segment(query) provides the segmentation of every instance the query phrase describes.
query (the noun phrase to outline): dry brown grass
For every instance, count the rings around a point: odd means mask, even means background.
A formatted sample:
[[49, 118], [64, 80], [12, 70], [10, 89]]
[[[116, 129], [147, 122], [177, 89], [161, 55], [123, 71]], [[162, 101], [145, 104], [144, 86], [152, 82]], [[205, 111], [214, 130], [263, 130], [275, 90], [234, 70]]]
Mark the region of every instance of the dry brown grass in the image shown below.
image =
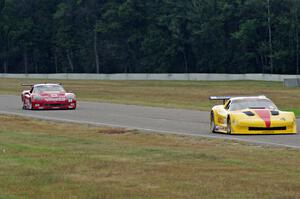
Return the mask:
[[134, 132], [118, 129], [114, 130], [85, 125], [57, 123], [6, 116], [0, 115], [0, 198], [28, 198], [32, 199], [71, 198], [172, 198], [294, 198], [300, 198], [300, 151], [291, 149], [265, 147], [245, 144], [236, 142], [169, 135], [150, 134]]
[[128, 130], [119, 128], [113, 129], [115, 128], [106, 128], [108, 129], [103, 129], [99, 130], [99, 133], [106, 134], [113, 134], [111, 135], [115, 134], [117, 135], [120, 134], [124, 134], [129, 132]]

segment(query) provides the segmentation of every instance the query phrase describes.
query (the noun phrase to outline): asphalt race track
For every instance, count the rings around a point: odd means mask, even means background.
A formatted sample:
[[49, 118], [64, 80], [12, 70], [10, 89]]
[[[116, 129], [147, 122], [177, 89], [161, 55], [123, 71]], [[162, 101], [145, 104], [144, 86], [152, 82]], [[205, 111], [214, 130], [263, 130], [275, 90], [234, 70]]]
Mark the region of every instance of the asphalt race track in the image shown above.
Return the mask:
[[[0, 98], [0, 113], [5, 114], [10, 114], [50, 120], [83, 123], [105, 126], [118, 127], [165, 133], [173, 133], [185, 135], [189, 135], [215, 138], [219, 138], [235, 140], [251, 142], [261, 144], [280, 146], [287, 147], [300, 148], [300, 134], [294, 135], [252, 135], [248, 136], [240, 135], [213, 134], [209, 132], [209, 112], [174, 109], [156, 108], [130, 105], [124, 105], [104, 103], [84, 102], [79, 102], [77, 110], [47, 111], [36, 111], [22, 110], [21, 98], [17, 96], [2, 95]], [[298, 120], [298, 128], [300, 125], [300, 120]]]

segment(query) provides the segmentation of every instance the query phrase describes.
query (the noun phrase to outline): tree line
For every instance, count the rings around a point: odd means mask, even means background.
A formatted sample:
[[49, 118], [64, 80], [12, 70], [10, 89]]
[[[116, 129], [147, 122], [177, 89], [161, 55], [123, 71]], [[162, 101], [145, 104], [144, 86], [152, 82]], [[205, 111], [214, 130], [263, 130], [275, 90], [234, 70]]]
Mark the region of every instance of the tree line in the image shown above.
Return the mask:
[[148, 1], [142, 0], [0, 0], [0, 72], [21, 73], [132, 73], [262, 73], [299, 74], [299, 0], [155, 0]]

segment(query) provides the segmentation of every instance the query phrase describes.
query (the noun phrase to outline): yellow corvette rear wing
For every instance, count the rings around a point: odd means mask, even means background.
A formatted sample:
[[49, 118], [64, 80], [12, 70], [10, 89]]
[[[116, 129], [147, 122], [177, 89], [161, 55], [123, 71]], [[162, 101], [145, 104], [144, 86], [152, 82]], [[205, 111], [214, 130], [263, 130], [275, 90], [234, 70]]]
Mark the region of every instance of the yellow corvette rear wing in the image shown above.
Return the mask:
[[210, 95], [209, 100], [222, 100], [223, 102], [223, 104], [225, 104], [227, 100], [231, 99], [233, 97], [227, 96], [211, 96]]

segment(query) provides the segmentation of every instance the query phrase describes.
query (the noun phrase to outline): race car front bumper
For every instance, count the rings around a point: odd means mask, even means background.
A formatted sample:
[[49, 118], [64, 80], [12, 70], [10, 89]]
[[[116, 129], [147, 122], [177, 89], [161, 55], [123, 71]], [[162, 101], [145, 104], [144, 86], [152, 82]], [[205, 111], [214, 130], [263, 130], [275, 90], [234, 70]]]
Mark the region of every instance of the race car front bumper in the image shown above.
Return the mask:
[[241, 121], [233, 122], [231, 127], [232, 129], [232, 134], [293, 134], [297, 133], [296, 121], [286, 121], [272, 120], [271, 126], [267, 127], [266, 126], [263, 122], [259, 121]]
[[41, 102], [35, 101], [37, 102], [32, 102], [32, 109], [35, 110], [55, 110], [72, 109], [76, 109], [76, 101], [68, 102], [70, 101], [58, 102]]

